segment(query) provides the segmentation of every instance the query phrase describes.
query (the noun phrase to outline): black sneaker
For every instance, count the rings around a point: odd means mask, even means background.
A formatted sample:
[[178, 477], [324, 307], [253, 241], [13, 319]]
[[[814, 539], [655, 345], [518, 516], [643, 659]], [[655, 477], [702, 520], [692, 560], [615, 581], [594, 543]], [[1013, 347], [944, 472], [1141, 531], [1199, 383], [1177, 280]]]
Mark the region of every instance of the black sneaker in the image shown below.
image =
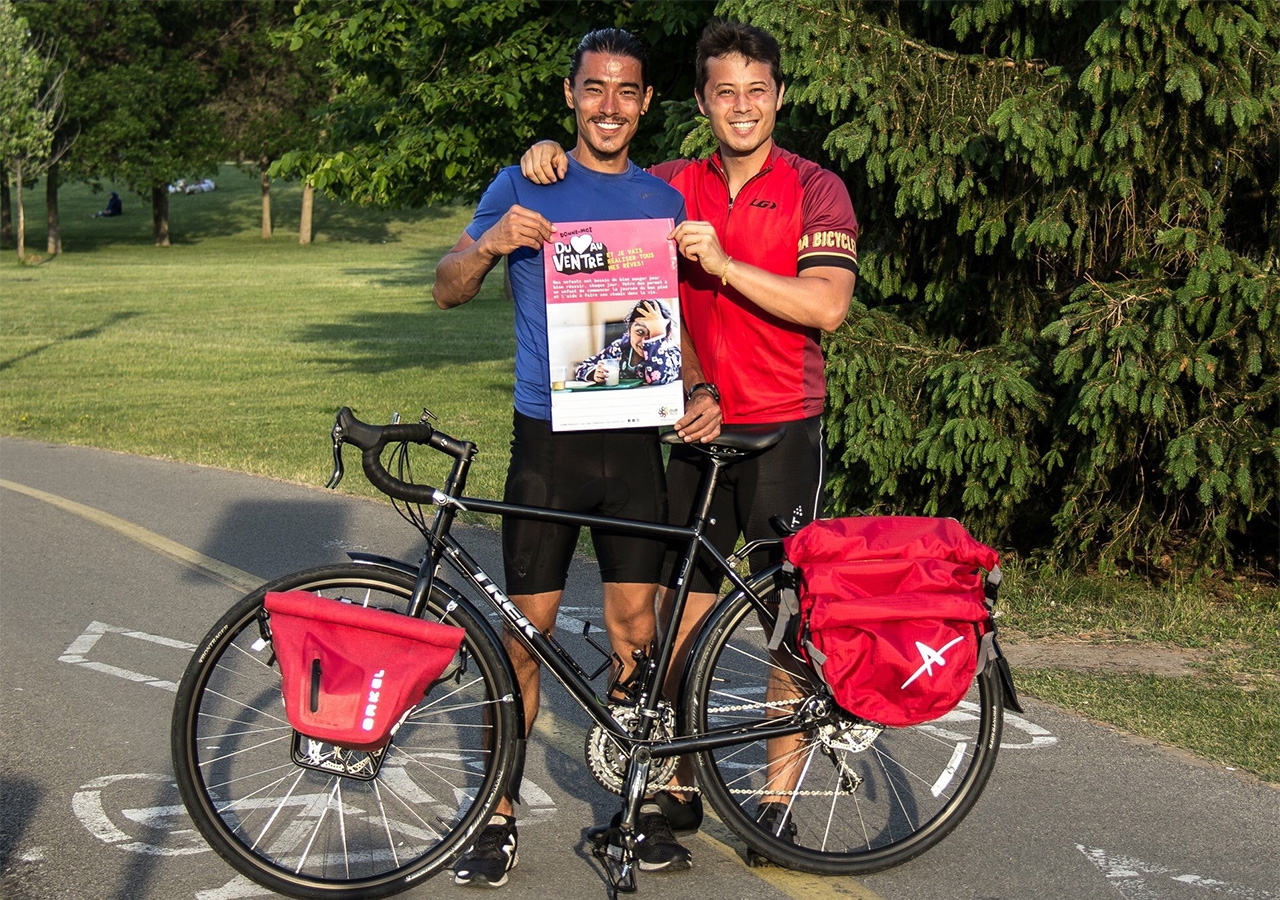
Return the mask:
[[[641, 806], [638, 817], [635, 854], [639, 861], [639, 868], [644, 871], [677, 871], [691, 868], [692, 860], [690, 851], [677, 842], [669, 824], [659, 805], [654, 800], [645, 800]], [[611, 827], [617, 828], [621, 821], [621, 811], [612, 818]]]
[[[788, 813], [787, 803], [775, 802], [760, 803], [757, 810], [756, 820], [764, 829], [786, 843], [794, 844], [798, 829], [793, 819]], [[747, 849], [747, 865], [754, 867], [773, 865], [772, 861], [756, 851]]]
[[517, 844], [517, 830], [514, 817], [495, 814], [473, 844], [469, 846], [455, 864], [453, 869], [455, 884], [498, 888], [508, 881], [507, 873], [518, 863]]
[[794, 821], [788, 814], [788, 807], [786, 803], [776, 802], [759, 803], [756, 819], [757, 822], [776, 837], [788, 843], [794, 844], [798, 829]]
[[681, 801], [667, 791], [660, 791], [655, 795], [654, 800], [661, 810], [674, 834], [691, 834], [698, 831], [703, 820], [703, 803], [699, 794], [693, 794], [689, 800]]

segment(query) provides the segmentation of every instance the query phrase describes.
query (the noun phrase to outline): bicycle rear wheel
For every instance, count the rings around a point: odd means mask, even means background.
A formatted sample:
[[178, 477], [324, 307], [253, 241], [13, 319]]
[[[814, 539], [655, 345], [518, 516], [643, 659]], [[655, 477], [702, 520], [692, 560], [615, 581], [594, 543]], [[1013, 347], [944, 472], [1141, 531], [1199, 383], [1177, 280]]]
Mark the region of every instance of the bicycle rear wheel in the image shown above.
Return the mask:
[[[978, 675], [960, 706], [939, 719], [910, 728], [883, 728], [856, 718], [837, 707], [816, 674], [791, 654], [767, 649], [777, 610], [776, 585], [767, 585], [761, 595], [769, 602], [763, 611], [742, 593], [725, 601], [704, 628], [695, 647], [683, 714], [693, 733], [724, 727], [745, 728], [785, 718], [811, 717], [809, 727], [790, 738], [760, 739], [696, 755], [699, 786], [726, 824], [743, 839], [751, 850], [786, 868], [828, 875], [864, 874], [900, 864], [932, 847], [956, 827], [977, 800], [992, 770], [998, 750], [1004, 700], [994, 665]], [[758, 822], [762, 802], [783, 804], [772, 808], [772, 821]]]
[[426, 618], [465, 628], [464, 643], [441, 677], [403, 722], [384, 752], [364, 753], [298, 738], [284, 714], [279, 667], [261, 629], [263, 596], [269, 591], [301, 590], [370, 606], [404, 610], [414, 579], [396, 572], [350, 565], [319, 568], [286, 576], [246, 596], [217, 623], [197, 649], [178, 689], [171, 734], [175, 778], [186, 806], [202, 835], [235, 869], [278, 893], [307, 898], [371, 898], [396, 893], [445, 866], [488, 819], [512, 773], [518, 740], [511, 667], [482, 620], [437, 589], [428, 600]]

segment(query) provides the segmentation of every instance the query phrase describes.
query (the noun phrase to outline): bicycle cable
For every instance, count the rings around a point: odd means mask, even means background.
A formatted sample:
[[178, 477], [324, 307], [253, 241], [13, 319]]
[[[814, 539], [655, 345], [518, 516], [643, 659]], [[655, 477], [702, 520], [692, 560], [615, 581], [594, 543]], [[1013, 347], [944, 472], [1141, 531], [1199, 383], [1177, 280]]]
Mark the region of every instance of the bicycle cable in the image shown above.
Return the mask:
[[[392, 506], [400, 516], [415, 527], [429, 541], [431, 526], [420, 504], [406, 502], [391, 496]], [[409, 442], [400, 442], [392, 448], [390, 460], [395, 469], [396, 477], [408, 484], [414, 484], [409, 447]]]

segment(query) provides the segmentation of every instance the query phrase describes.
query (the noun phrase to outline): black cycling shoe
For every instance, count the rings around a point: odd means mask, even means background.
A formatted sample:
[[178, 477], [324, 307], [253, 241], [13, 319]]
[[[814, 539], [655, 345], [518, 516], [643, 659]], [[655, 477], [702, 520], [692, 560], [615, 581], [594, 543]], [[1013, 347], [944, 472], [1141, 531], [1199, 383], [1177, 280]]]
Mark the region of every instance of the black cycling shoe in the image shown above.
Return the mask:
[[[760, 803], [757, 810], [756, 820], [764, 829], [786, 843], [794, 844], [798, 829], [794, 821], [788, 814], [788, 804], [779, 802]], [[773, 864], [771, 860], [756, 851], [747, 849], [747, 864], [753, 867]]]
[[508, 881], [508, 872], [518, 863], [516, 821], [513, 817], [495, 814], [473, 843], [466, 850], [453, 867], [455, 884], [467, 886], [500, 887]]
[[693, 794], [689, 800], [683, 802], [667, 791], [660, 791], [655, 795], [654, 800], [661, 810], [674, 834], [685, 835], [697, 832], [703, 820], [703, 804], [700, 794]]
[[[692, 856], [689, 850], [677, 842], [670, 826], [660, 807], [655, 801], [645, 800], [640, 808], [637, 825], [635, 851], [640, 871], [676, 871], [689, 869], [692, 865]], [[611, 827], [618, 828], [621, 822], [621, 811], [612, 818]]]

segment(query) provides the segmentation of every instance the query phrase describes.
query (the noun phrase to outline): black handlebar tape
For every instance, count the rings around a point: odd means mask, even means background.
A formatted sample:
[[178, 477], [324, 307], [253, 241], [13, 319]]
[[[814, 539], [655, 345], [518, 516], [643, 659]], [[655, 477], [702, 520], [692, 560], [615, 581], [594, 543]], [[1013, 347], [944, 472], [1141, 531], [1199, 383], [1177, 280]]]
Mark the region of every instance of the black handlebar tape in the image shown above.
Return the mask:
[[348, 407], [343, 407], [337, 414], [336, 423], [341, 429], [343, 441], [354, 445], [363, 451], [375, 450], [379, 452], [388, 443], [406, 442], [422, 444], [432, 443], [432, 437], [435, 431], [430, 425], [419, 423], [405, 423], [382, 426], [368, 424], [358, 420]]
[[362, 466], [368, 480], [383, 493], [401, 501], [420, 504], [433, 504], [437, 491], [433, 486], [427, 485], [411, 484], [395, 477], [383, 466], [380, 457], [382, 445], [364, 451], [362, 457]]
[[348, 407], [343, 407], [337, 414], [335, 425], [340, 431], [342, 441], [362, 449], [362, 467], [369, 482], [388, 496], [407, 502], [428, 504], [433, 502], [437, 490], [433, 486], [412, 484], [392, 476], [382, 463], [380, 457], [382, 451], [388, 443], [408, 442], [422, 444], [432, 443], [435, 430], [429, 425], [421, 423], [409, 423], [379, 426], [359, 421]]

